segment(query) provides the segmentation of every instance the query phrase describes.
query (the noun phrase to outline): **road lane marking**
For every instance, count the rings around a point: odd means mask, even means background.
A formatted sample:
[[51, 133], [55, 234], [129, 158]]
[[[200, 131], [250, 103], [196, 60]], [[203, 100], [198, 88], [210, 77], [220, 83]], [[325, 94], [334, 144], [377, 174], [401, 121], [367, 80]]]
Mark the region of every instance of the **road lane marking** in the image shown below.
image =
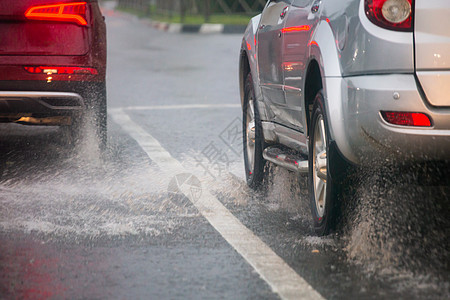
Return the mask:
[[[281, 258], [269, 247], [263, 242], [250, 230], [245, 226], [213, 195], [209, 191], [204, 189], [200, 197], [194, 198], [190, 192], [182, 191], [198, 210], [219, 233], [258, 273], [269, 285], [274, 293], [276, 293], [283, 299], [323, 299], [321, 295], [316, 291]], [[121, 109], [110, 110], [110, 115], [114, 121], [122, 127], [142, 148], [146, 152], [150, 159], [158, 165], [162, 171], [174, 175], [187, 172], [180, 162], [171, 156], [161, 145], [158, 141], [141, 127], [131, 120], [125, 110]]]
[[117, 108], [111, 108], [107, 109], [112, 113], [115, 113], [124, 110], [128, 111], [145, 110], [166, 110], [189, 109], [203, 109], [226, 108], [239, 108], [242, 106], [239, 104], [186, 104], [184, 105], [166, 105], [144, 106], [132, 106]]

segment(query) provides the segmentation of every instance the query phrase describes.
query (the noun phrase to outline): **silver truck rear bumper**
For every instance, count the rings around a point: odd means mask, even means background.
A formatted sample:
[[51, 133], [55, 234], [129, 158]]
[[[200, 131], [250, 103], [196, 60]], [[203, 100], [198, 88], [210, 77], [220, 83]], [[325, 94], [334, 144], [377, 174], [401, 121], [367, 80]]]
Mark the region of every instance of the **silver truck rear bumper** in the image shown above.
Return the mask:
[[[330, 125], [331, 136], [344, 156], [353, 163], [362, 164], [369, 163], [376, 159], [386, 159], [390, 158], [401, 161], [450, 160], [450, 108], [438, 108], [428, 105], [419, 92], [414, 75], [402, 74], [397, 75], [380, 75], [360, 76], [341, 78], [326, 78], [327, 112]], [[381, 115], [380, 111], [409, 112], [424, 113], [432, 119], [432, 127], [418, 127], [393, 125], [386, 122]]]

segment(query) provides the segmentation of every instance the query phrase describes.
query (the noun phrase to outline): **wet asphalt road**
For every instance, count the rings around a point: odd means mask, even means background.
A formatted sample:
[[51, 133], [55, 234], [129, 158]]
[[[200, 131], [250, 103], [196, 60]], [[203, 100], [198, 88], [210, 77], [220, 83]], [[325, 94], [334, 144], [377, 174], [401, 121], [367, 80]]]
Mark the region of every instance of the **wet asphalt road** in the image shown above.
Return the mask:
[[[276, 290], [204, 216], [189, 198], [179, 193], [178, 186], [184, 178], [177, 169], [164, 168], [167, 158], [154, 156], [143, 144], [153, 137], [168, 154], [199, 180], [191, 182], [192, 197], [209, 192], [323, 297], [329, 299], [446, 299], [450, 296], [449, 211], [450, 185], [434, 170], [401, 170], [384, 166], [362, 175], [349, 202], [354, 203], [352, 211], [338, 234], [322, 238], [313, 237], [311, 228], [305, 179], [272, 166], [265, 191], [256, 193], [245, 187], [239, 132], [240, 116], [237, 74], [240, 35], [204, 35], [170, 34], [155, 30], [131, 16], [106, 9], [109, 50], [108, 75], [109, 137], [108, 148], [103, 156], [96, 147], [92, 128], [87, 126], [82, 141], [76, 146], [67, 145], [65, 133], [57, 128], [35, 128], [2, 124], [0, 130], [0, 299], [44, 299], [49, 298], [106, 299], [276, 299], [280, 297]], [[123, 116], [128, 117], [134, 127], [126, 126]]]

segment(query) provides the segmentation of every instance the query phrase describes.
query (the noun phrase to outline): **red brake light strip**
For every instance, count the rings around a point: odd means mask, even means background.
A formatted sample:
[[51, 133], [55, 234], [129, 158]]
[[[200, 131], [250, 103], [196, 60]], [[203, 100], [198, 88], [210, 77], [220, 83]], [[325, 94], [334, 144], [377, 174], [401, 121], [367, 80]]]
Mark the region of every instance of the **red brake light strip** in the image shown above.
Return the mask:
[[87, 75], [97, 75], [98, 73], [97, 69], [93, 68], [85, 67], [63, 67], [41, 66], [35, 67], [29, 66], [31, 67], [25, 66], [27, 67], [24, 67], [27, 72], [35, 74], [50, 74], [48, 73], [55, 75], [59, 74], [64, 75], [62, 74]]
[[87, 26], [86, 13], [86, 2], [74, 2], [76, 3], [71, 3], [50, 5], [34, 6], [28, 9], [25, 14], [25, 17], [29, 19], [54, 21], [73, 22], [83, 26]]

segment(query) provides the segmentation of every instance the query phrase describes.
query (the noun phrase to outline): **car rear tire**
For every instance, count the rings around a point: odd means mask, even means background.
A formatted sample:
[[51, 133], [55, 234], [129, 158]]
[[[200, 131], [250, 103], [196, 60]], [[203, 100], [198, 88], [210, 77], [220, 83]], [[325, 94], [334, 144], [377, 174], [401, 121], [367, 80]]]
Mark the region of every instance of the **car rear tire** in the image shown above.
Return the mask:
[[86, 103], [85, 111], [81, 114], [73, 117], [72, 121], [72, 125], [69, 126], [70, 144], [78, 144], [81, 140], [88, 126], [92, 126], [95, 130], [95, 134], [100, 150], [105, 150], [107, 143], [107, 100], [105, 83], [101, 84], [98, 84], [91, 86], [87, 89], [87, 95], [85, 95]]
[[95, 99], [92, 99], [93, 113], [93, 118], [94, 118], [93, 122], [96, 129], [96, 132], [99, 143], [100, 150], [105, 150], [107, 143], [107, 97], [106, 88], [105, 84], [102, 84], [95, 94]]
[[248, 74], [245, 83], [244, 97], [243, 114], [243, 147], [246, 178], [248, 186], [253, 189], [257, 189], [262, 183], [264, 176], [264, 169], [265, 161], [262, 155], [264, 148], [264, 141], [262, 127], [258, 107], [256, 101], [253, 82], [251, 74]]
[[84, 128], [83, 123], [84, 125], [84, 115], [82, 114], [78, 114], [80, 115], [72, 116], [72, 124], [69, 126], [64, 126], [65, 132], [67, 132], [68, 142], [69, 145], [75, 145], [79, 143], [83, 135]]
[[340, 203], [342, 195], [342, 179], [346, 177], [347, 171], [347, 163], [343, 160], [334, 144], [330, 143], [330, 136], [328, 122], [325, 111], [324, 98], [320, 90], [314, 101], [309, 142], [309, 194], [314, 230], [317, 235], [321, 236], [326, 235], [336, 228], [337, 223], [340, 218]]

